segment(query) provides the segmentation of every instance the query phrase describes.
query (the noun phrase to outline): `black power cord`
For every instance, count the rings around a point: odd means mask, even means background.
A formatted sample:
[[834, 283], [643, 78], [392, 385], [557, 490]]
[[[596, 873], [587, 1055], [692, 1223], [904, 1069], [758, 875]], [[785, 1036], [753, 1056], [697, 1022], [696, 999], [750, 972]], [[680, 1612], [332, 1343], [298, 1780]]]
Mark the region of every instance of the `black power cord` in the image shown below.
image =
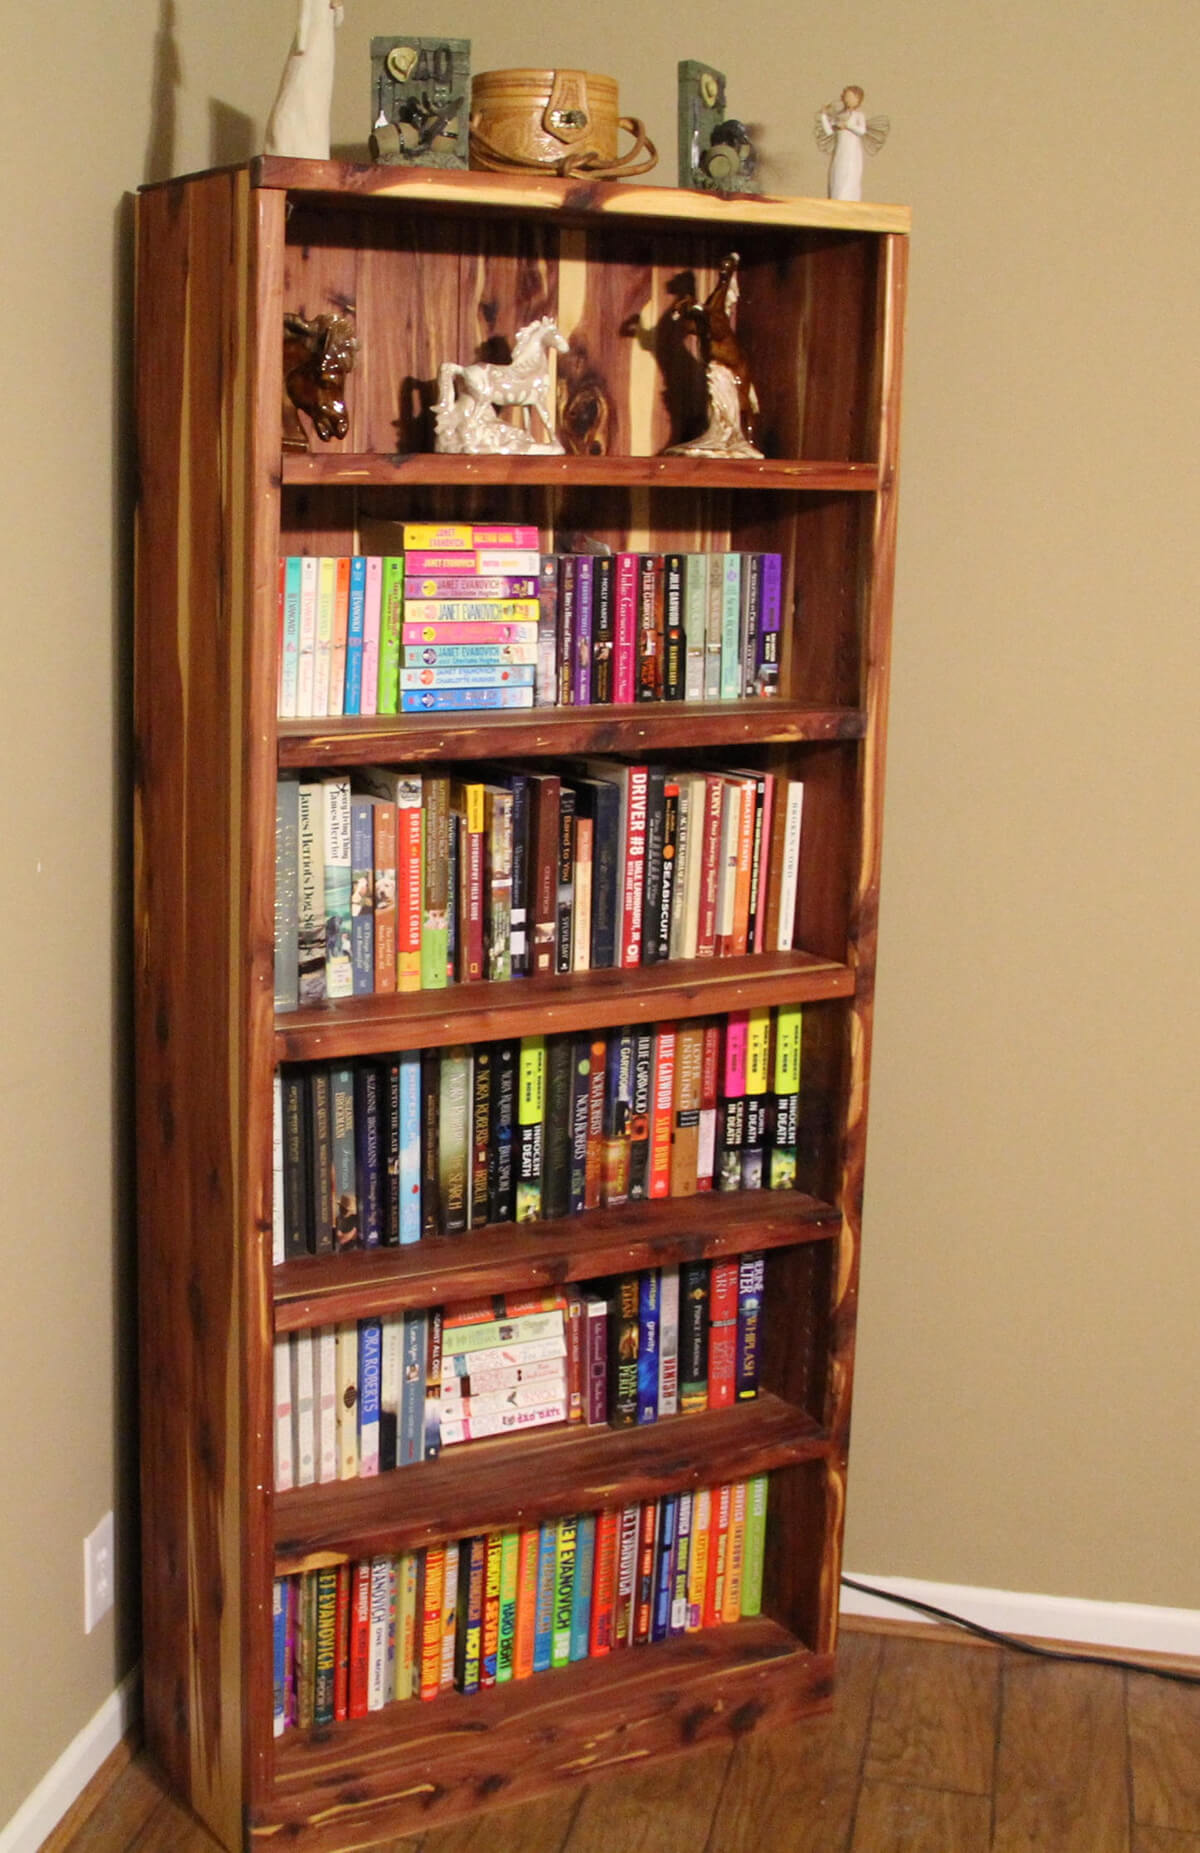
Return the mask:
[[1098, 1653], [1077, 1652], [1046, 1646], [995, 1630], [960, 1615], [912, 1597], [902, 1596], [844, 1575], [840, 1578], [842, 1586], [860, 1593], [913, 1610], [971, 1633], [990, 1642], [1038, 1658], [1069, 1663], [1104, 1666], [1122, 1671], [1149, 1675], [1185, 1685], [1200, 1685], [1200, 1674]]

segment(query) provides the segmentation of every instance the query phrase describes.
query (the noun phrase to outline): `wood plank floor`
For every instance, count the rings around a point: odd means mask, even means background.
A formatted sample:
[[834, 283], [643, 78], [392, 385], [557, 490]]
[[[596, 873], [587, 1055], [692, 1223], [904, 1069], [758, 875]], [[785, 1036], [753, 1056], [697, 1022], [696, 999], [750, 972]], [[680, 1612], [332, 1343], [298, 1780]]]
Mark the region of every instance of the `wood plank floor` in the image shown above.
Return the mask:
[[[514, 1811], [502, 1811], [388, 1845], [385, 1853], [680, 1853], [1054, 1853], [1200, 1853], [1200, 1689], [1098, 1666], [1052, 1664], [933, 1630], [885, 1630], [845, 1628], [839, 1650], [839, 1693], [833, 1716], [577, 1787]], [[216, 1843], [163, 1790], [144, 1758], [128, 1763], [84, 1823], [46, 1843], [53, 1853], [215, 1853]]]

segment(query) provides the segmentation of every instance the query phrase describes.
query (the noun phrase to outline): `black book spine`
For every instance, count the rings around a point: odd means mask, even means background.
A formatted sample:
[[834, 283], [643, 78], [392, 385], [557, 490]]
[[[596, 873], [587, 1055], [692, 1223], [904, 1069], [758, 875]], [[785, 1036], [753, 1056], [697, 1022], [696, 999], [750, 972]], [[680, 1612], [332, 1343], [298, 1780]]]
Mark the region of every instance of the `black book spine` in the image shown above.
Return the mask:
[[356, 1065], [354, 1072], [354, 1122], [357, 1152], [357, 1189], [360, 1241], [365, 1248], [382, 1244], [384, 1232], [384, 1167], [381, 1136], [383, 1130], [381, 1104], [383, 1074], [377, 1063], [366, 1061]]
[[310, 1253], [309, 1238], [311, 1223], [309, 1207], [310, 1163], [308, 1152], [309, 1115], [306, 1110], [305, 1075], [300, 1071], [284, 1069], [281, 1074], [283, 1111], [285, 1254], [288, 1259]]
[[571, 1041], [570, 1096], [568, 1114], [570, 1141], [569, 1191], [568, 1210], [571, 1216], [582, 1212], [586, 1206], [586, 1185], [591, 1063], [591, 1036], [584, 1034], [574, 1036]]
[[519, 1045], [512, 1041], [494, 1045], [492, 1140], [495, 1154], [494, 1179], [490, 1178], [488, 1221], [497, 1223], [513, 1221], [515, 1213], [516, 1098]]
[[709, 1262], [702, 1260], [680, 1263], [678, 1362], [680, 1410], [684, 1413], [706, 1408], [707, 1402], [709, 1308]]
[[542, 1217], [547, 1218], [564, 1217], [569, 1211], [571, 1162], [571, 1091], [573, 1042], [569, 1034], [546, 1038], [546, 1078], [542, 1189]]
[[591, 964], [594, 969], [607, 969], [616, 966], [619, 928], [620, 872], [618, 868], [621, 793], [616, 784], [606, 780], [593, 787], [594, 803], [591, 946]]
[[658, 915], [654, 924], [655, 960], [661, 962], [669, 959], [672, 917], [675, 898], [680, 812], [680, 796], [678, 784], [671, 780], [664, 789], [662, 863]]
[[761, 621], [762, 589], [762, 553], [752, 552], [743, 556], [742, 644], [742, 694], [748, 697], [755, 695], [758, 658], [758, 643]]
[[441, 1056], [439, 1050], [425, 1050], [421, 1056], [421, 1233], [423, 1238], [442, 1234], [439, 1180], [440, 1071]]
[[633, 1086], [630, 1123], [629, 1195], [632, 1200], [643, 1199], [647, 1196], [649, 1171], [649, 1123], [653, 1081], [653, 1031], [639, 1030], [635, 1032], [633, 1067]]
[[764, 853], [763, 830], [766, 795], [766, 782], [763, 777], [755, 780], [755, 814], [753, 830], [747, 934], [747, 949], [754, 952], [759, 909], [765, 906], [766, 897], [762, 866]]
[[683, 606], [683, 585], [684, 563], [682, 553], [671, 553], [664, 557], [664, 613], [665, 623], [664, 698], [669, 701], [683, 701], [685, 692], [686, 646]]
[[512, 885], [510, 930], [512, 970], [513, 976], [527, 976], [531, 970], [531, 937], [529, 877], [529, 838], [530, 806], [528, 781], [524, 774], [514, 774], [511, 779], [512, 804]]
[[621, 1275], [615, 1283], [609, 1310], [609, 1421], [613, 1427], [635, 1426], [637, 1422], [640, 1278], [637, 1274]]
[[317, 1254], [333, 1252], [332, 1185], [332, 1150], [329, 1072], [321, 1068], [314, 1068], [308, 1073], [309, 1093], [310, 1221], [309, 1250]]
[[557, 870], [555, 957], [555, 972], [559, 975], [569, 973], [572, 969], [576, 824], [576, 793], [568, 786], [562, 783], [559, 794], [558, 863]]
[[472, 1118], [471, 1227], [479, 1227], [489, 1221], [489, 1182], [492, 1148], [491, 1130], [492, 1110], [493, 1057], [491, 1044], [479, 1044], [474, 1053]]
[[615, 630], [614, 583], [615, 558], [611, 555], [597, 555], [593, 567], [592, 676], [592, 703], [611, 703], [613, 698], [613, 651]]
[[664, 768], [651, 766], [648, 771], [647, 786], [644, 876], [642, 918], [642, 963], [655, 963], [659, 958], [659, 916], [663, 879], [663, 865], [666, 773]]

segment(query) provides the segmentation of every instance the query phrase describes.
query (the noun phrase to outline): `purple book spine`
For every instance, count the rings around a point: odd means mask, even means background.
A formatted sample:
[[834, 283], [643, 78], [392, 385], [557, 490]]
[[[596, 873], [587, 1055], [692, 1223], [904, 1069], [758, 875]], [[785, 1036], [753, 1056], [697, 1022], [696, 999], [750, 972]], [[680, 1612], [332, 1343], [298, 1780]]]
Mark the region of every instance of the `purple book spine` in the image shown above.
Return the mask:
[[592, 596], [593, 562], [591, 556], [580, 555], [576, 564], [575, 607], [575, 643], [572, 682], [572, 697], [574, 705], [591, 705], [592, 655]]
[[585, 1301], [586, 1338], [585, 1375], [586, 1421], [588, 1425], [604, 1425], [608, 1418], [608, 1308], [606, 1300], [600, 1296], [589, 1296]]
[[755, 683], [756, 692], [761, 695], [778, 694], [779, 685], [782, 603], [782, 555], [777, 552], [769, 552], [762, 555], [761, 601]]

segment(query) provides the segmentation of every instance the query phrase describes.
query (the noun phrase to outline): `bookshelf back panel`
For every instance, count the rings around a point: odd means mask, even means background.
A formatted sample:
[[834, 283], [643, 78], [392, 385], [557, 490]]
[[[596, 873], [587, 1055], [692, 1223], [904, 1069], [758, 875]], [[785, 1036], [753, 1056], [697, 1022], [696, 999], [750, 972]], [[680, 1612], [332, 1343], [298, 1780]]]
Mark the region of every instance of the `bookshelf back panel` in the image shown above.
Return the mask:
[[558, 362], [558, 408], [562, 439], [569, 455], [652, 455], [703, 430], [706, 412], [705, 374], [685, 319], [673, 313], [685, 294], [706, 297], [729, 250], [741, 253], [740, 298], [735, 319], [761, 402], [757, 433], [765, 455], [848, 460], [866, 457], [871, 428], [870, 385], [878, 240], [873, 235], [731, 225], [726, 229], [625, 223], [574, 228], [508, 216], [444, 217], [410, 202], [363, 213], [298, 198], [288, 224], [283, 293], [284, 310], [305, 315], [354, 313], [360, 346], [356, 366], [346, 382], [350, 430], [322, 450], [393, 454], [433, 449], [432, 409], [440, 363], [508, 360], [517, 328], [544, 315], [553, 316], [572, 347]]
[[763, 1588], [763, 1614], [820, 1652], [833, 1652], [836, 1641], [844, 1472], [840, 1463], [821, 1460], [773, 1470], [769, 1482]]

